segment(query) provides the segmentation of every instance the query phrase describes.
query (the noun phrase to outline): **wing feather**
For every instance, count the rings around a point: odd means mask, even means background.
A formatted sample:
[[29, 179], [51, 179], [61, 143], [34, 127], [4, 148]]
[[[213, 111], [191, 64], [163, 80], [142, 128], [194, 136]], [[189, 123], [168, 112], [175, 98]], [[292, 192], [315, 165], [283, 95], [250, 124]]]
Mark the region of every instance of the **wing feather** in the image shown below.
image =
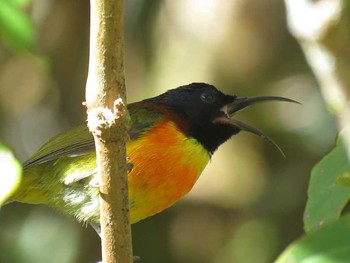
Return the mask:
[[[86, 125], [80, 125], [54, 137], [45, 144], [28, 160], [23, 165], [25, 169], [66, 156], [70, 156], [71, 157], [84, 155], [96, 150], [93, 137]], [[132, 123], [129, 134], [131, 140], [135, 140], [145, 132], [153, 127], [159, 120], [163, 118], [163, 114], [161, 111], [145, 106], [144, 103], [135, 103], [128, 106], [128, 108]]]

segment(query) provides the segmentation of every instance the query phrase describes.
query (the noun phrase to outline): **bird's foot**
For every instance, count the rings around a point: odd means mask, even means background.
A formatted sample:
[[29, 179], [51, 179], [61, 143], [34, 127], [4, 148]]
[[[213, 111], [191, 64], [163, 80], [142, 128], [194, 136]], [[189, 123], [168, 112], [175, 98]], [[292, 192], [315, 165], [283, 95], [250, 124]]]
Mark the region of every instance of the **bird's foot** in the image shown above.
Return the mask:
[[129, 174], [132, 170], [134, 166], [132, 162], [130, 162], [130, 158], [128, 157], [126, 157], [127, 166], [127, 170]]
[[95, 176], [90, 180], [89, 185], [90, 186], [96, 188], [102, 187], [103, 185], [100, 181], [98, 177], [99, 176]]

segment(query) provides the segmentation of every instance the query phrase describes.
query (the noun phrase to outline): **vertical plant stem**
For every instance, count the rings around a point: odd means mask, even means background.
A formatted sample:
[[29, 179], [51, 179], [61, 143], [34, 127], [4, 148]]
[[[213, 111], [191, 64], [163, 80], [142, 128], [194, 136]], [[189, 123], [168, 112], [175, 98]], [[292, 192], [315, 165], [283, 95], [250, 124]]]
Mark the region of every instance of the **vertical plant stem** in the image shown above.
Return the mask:
[[86, 89], [86, 101], [88, 116], [88, 126], [94, 136], [96, 148], [96, 159], [99, 176], [100, 190], [100, 207], [102, 258], [104, 263], [132, 263], [131, 230], [129, 221], [126, 155], [126, 147], [128, 119], [126, 108], [126, 99], [124, 72], [123, 4], [123, 0], [91, 0], [90, 52], [88, 78]]

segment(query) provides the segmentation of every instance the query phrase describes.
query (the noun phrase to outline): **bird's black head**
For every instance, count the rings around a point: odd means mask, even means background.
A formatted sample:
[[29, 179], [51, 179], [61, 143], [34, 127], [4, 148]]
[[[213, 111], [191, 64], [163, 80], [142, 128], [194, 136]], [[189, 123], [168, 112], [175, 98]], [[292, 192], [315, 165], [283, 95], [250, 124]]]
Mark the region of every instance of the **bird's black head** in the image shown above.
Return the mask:
[[249, 98], [226, 95], [211, 85], [203, 83], [194, 83], [182, 86], [168, 91], [156, 97], [145, 100], [151, 102], [164, 105], [181, 121], [182, 127], [187, 135], [197, 139], [211, 154], [223, 143], [241, 130], [245, 130], [266, 138], [273, 143], [273, 141], [256, 129], [241, 122], [232, 119], [232, 116], [238, 111], [248, 106], [258, 102], [276, 100], [292, 102], [294, 101], [286, 98], [269, 96], [265, 97], [253, 97]]

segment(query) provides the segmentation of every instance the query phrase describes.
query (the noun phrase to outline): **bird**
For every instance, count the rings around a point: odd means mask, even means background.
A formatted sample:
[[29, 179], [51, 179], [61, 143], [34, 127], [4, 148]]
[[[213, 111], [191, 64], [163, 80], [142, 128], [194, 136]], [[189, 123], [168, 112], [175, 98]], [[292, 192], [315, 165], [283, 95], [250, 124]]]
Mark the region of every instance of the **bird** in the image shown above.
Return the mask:
[[[131, 125], [128, 133], [130, 138], [126, 145], [126, 152], [130, 168], [128, 172], [129, 202], [130, 222], [134, 223], [154, 215], [170, 207], [188, 193], [197, 181], [204, 169], [219, 146], [241, 131], [246, 131], [264, 138], [274, 145], [283, 153], [279, 146], [269, 137], [257, 129], [234, 118], [235, 114], [245, 108], [257, 103], [275, 101], [299, 103], [289, 98], [274, 96], [240, 97], [235, 95], [226, 95], [211, 84], [196, 82], [169, 90], [161, 95], [126, 105], [131, 119]], [[22, 183], [9, 201], [13, 201], [33, 204], [44, 204], [63, 213], [74, 217], [79, 221], [92, 226], [99, 232], [100, 221], [99, 202], [99, 189], [92, 183], [97, 176], [95, 148], [94, 140], [86, 125], [83, 124], [57, 135], [46, 143], [28, 160], [23, 165], [24, 170]]]

